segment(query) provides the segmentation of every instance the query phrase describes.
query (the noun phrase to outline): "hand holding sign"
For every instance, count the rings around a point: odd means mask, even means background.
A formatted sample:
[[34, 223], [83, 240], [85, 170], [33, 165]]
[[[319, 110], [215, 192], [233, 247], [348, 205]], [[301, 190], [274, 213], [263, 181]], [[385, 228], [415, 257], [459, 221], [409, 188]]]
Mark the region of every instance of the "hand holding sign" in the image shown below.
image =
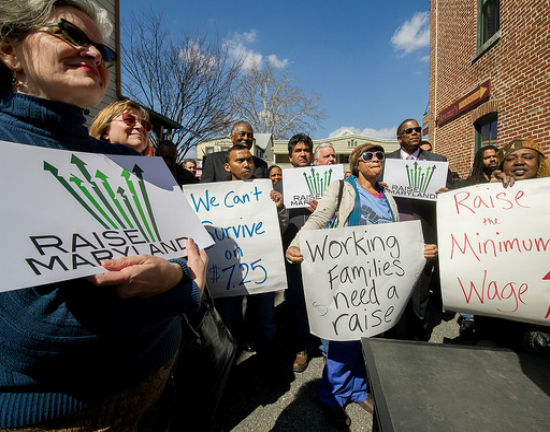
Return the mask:
[[287, 209], [296, 208], [308, 208], [312, 213], [317, 206], [317, 202], [321, 197], [331, 183], [344, 178], [343, 164], [337, 164], [335, 165], [330, 165], [310, 166], [298, 168], [291, 168], [283, 170], [283, 179], [284, 203]]
[[[106, 272], [101, 262], [123, 258], [122, 262], [137, 262], [127, 257], [135, 255], [154, 256], [167, 259], [185, 256], [187, 237], [193, 237], [201, 247], [208, 247], [212, 242], [175, 182], [162, 159], [137, 156], [112, 156], [50, 149], [2, 142], [4, 157], [0, 162], [0, 174], [9, 187], [4, 190], [4, 203], [14, 203], [3, 208], [1, 225], [3, 244], [0, 261], [4, 276], [0, 285], [0, 291], [22, 288]], [[143, 294], [139, 289], [127, 295]], [[139, 272], [130, 276], [140, 278]]]
[[271, 181], [265, 179], [211, 183], [184, 186], [184, 190], [190, 203], [215, 243], [207, 252], [209, 257], [207, 280], [211, 294], [214, 298], [237, 296], [286, 289], [286, 279], [282, 251], [282, 245], [276, 209], [276, 202], [282, 205], [280, 193], [273, 193]]
[[389, 159], [385, 160], [384, 180], [389, 186], [390, 191], [393, 196], [409, 198], [436, 201], [436, 192], [445, 187], [446, 183], [448, 168], [448, 162], [441, 162], [422, 160], [413, 160]]
[[448, 309], [541, 324], [550, 325], [549, 316], [550, 283], [544, 279], [548, 274], [550, 259], [550, 210], [547, 205], [550, 194], [550, 179], [545, 178], [519, 181], [511, 188], [505, 188], [499, 183], [485, 184], [451, 191], [440, 196], [437, 203], [438, 237], [439, 241], [441, 285], [444, 306]]
[[[425, 262], [423, 257], [424, 245], [419, 221], [404, 222], [352, 227], [326, 230], [305, 230], [300, 233], [300, 250], [303, 255], [302, 271], [307, 310], [311, 333], [330, 340], [358, 340], [362, 337], [370, 337], [390, 329], [399, 319]], [[433, 246], [427, 250], [428, 255], [436, 253]]]
[[205, 283], [206, 266], [208, 258], [204, 249], [197, 251], [195, 243], [192, 239], [188, 239], [186, 247], [188, 254], [187, 265], [189, 269], [189, 275], [184, 275], [181, 265], [166, 260], [162, 258], [149, 255], [139, 255], [103, 261], [102, 266], [109, 272], [90, 276], [88, 279], [97, 286], [109, 286], [116, 285], [116, 290], [118, 297], [126, 299], [131, 298], [145, 298], [154, 296], [172, 289], [184, 278], [188, 277], [196, 282], [202, 295]]

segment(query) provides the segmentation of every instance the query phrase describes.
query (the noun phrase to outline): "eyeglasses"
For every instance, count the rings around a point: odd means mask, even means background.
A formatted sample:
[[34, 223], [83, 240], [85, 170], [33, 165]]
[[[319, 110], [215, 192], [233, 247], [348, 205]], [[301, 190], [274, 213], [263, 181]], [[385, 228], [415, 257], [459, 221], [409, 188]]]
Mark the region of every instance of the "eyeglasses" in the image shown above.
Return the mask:
[[423, 130], [422, 129], [419, 125], [418, 127], [410, 128], [405, 129], [403, 133], [410, 134], [414, 131], [419, 133]]
[[366, 151], [361, 154], [361, 158], [364, 162], [368, 162], [372, 161], [374, 155], [377, 159], [379, 161], [383, 161], [385, 157], [385, 156], [384, 152], [380, 151], [373, 152], [369, 151]]
[[102, 61], [107, 68], [117, 61], [117, 55], [115, 51], [107, 46], [101, 43], [93, 41], [78, 27], [65, 19], [61, 18], [58, 23], [48, 23], [37, 26], [37, 28], [48, 27], [56, 27], [60, 29], [60, 33], [51, 33], [54, 35], [62, 36], [67, 42], [76, 47], [85, 47], [94, 46], [100, 53], [102, 57]]
[[122, 115], [122, 119], [121, 119], [126, 125], [130, 127], [134, 127], [136, 123], [140, 123], [144, 130], [145, 129], [148, 133], [152, 128], [152, 127], [150, 123], [146, 120], [138, 120], [133, 114], [127, 113], [123, 113]]

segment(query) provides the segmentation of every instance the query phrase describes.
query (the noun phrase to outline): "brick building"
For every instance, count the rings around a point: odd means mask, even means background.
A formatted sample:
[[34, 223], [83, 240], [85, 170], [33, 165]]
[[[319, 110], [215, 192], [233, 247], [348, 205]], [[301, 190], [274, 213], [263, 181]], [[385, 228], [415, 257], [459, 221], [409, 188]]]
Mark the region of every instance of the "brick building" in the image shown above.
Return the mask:
[[431, 0], [431, 25], [429, 139], [434, 145], [435, 151], [448, 157], [452, 169], [458, 171], [462, 177], [469, 175], [475, 152], [480, 146], [491, 143], [501, 147], [516, 137], [532, 138], [540, 144], [548, 156], [550, 149], [550, 0]]

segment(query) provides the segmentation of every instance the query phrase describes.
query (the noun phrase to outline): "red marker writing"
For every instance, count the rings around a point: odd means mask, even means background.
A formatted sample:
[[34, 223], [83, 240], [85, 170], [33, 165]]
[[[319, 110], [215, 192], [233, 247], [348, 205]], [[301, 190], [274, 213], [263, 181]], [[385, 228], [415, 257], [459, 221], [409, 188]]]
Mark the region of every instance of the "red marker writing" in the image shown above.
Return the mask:
[[[550, 272], [549, 270], [548, 274], [546, 274], [543, 278], [543, 280], [550, 280]], [[549, 317], [550, 315], [550, 304], [547, 312], [545, 316], [545, 319]]]

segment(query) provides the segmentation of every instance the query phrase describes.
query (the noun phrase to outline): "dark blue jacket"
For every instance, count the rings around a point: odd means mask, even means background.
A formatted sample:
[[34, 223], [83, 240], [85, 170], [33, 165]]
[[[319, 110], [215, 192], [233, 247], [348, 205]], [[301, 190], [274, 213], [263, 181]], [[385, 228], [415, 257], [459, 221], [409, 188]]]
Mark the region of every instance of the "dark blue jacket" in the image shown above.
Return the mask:
[[[200, 302], [200, 294], [196, 284], [185, 277], [180, 284], [169, 291], [151, 298], [123, 300], [116, 297], [113, 287], [97, 288], [85, 279], [80, 279], [0, 293], [0, 429], [41, 423], [80, 411], [112, 394], [136, 384], [159, 369], [176, 353], [181, 342], [181, 329], [177, 316], [182, 312], [196, 310]], [[96, 153], [125, 154], [138, 154], [126, 147], [102, 142], [89, 137], [82, 109], [74, 106], [20, 94], [11, 93], [0, 98], [0, 140], [51, 148]], [[181, 267], [187, 268], [181, 259]]]

